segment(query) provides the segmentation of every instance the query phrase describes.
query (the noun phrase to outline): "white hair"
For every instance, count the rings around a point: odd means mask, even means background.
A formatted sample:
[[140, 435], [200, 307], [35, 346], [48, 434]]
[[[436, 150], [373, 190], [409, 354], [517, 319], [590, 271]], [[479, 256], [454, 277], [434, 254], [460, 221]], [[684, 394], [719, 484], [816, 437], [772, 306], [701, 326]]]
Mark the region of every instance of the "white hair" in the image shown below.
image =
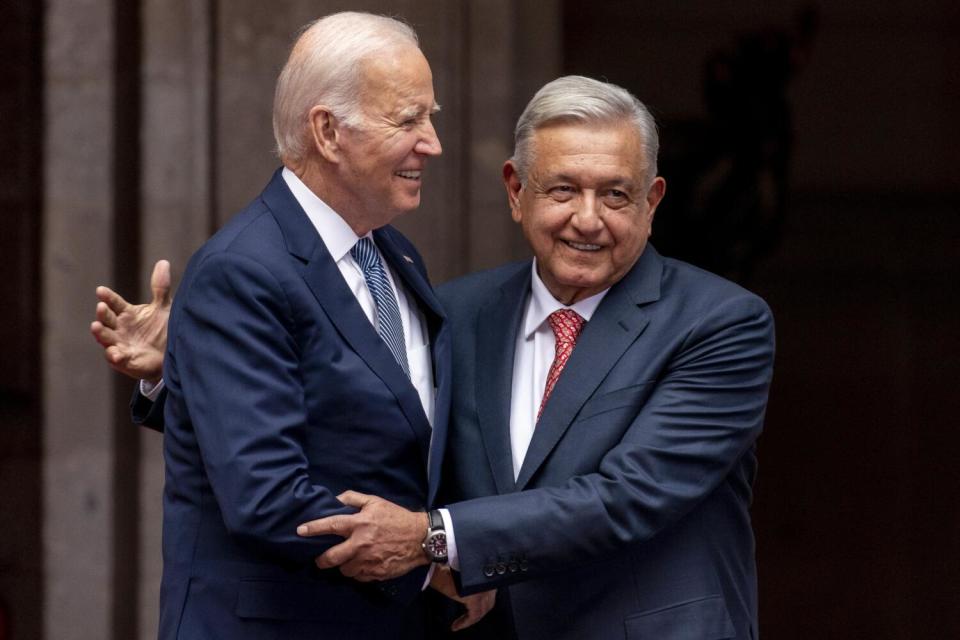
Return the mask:
[[564, 76], [548, 83], [537, 92], [525, 108], [516, 125], [514, 154], [511, 159], [522, 182], [526, 182], [527, 173], [532, 162], [532, 137], [537, 130], [548, 125], [568, 122], [589, 124], [627, 122], [633, 125], [639, 135], [646, 162], [646, 183], [650, 183], [657, 174], [657, 160], [659, 141], [655, 120], [644, 104], [622, 87], [582, 76]]
[[296, 41], [277, 81], [273, 112], [273, 126], [277, 152], [281, 159], [299, 162], [304, 159], [312, 144], [307, 124], [310, 109], [319, 103], [329, 107], [336, 118], [348, 126], [357, 127], [360, 123], [360, 99], [362, 63], [371, 56], [385, 53], [404, 46], [419, 47], [417, 35], [409, 25], [389, 17], [359, 12], [340, 12], [321, 18], [305, 26]]

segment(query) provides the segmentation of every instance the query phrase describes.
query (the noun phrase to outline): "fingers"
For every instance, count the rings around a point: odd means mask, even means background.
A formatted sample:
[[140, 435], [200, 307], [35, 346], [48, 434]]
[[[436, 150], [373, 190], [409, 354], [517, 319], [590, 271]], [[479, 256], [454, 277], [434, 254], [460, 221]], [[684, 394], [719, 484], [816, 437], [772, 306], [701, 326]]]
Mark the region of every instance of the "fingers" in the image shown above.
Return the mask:
[[108, 287], [102, 286], [98, 286], [95, 291], [98, 300], [106, 304], [114, 314], [120, 314], [130, 305], [124, 298]]
[[[356, 550], [349, 543], [349, 539], [330, 548], [315, 559], [316, 566], [321, 569], [328, 569], [341, 566], [353, 559]], [[348, 577], [354, 577], [347, 572], [341, 567], [341, 571]], [[351, 573], [359, 572], [359, 567], [352, 570], [348, 569]]]
[[297, 534], [303, 537], [309, 537], [332, 534], [347, 538], [353, 530], [353, 525], [351, 516], [343, 515], [336, 515], [307, 522], [302, 524], [297, 527]]
[[101, 301], [97, 303], [95, 311], [95, 316], [97, 320], [110, 329], [117, 329], [117, 316], [106, 303]]
[[170, 289], [171, 285], [170, 264], [167, 260], [159, 260], [155, 265], [152, 274], [150, 282], [153, 298], [153, 303], [162, 307], [166, 307], [170, 305]]
[[361, 508], [373, 501], [379, 499], [375, 496], [366, 494], [350, 490], [348, 490], [337, 496], [338, 500], [344, 504], [352, 507]]
[[471, 626], [479, 620], [474, 620], [468, 611], [456, 619], [451, 626], [451, 630], [455, 632], [462, 630]]
[[106, 348], [104, 353], [105, 357], [110, 365], [119, 372], [127, 374], [126, 366], [127, 366], [129, 359], [128, 355], [125, 353], [118, 347], [114, 345]]
[[462, 601], [466, 608], [466, 612], [454, 621], [451, 627], [451, 631], [460, 631], [477, 623], [492, 609], [495, 603], [496, 591], [489, 591], [464, 598]]
[[117, 342], [117, 336], [115, 332], [100, 321], [95, 321], [91, 323], [90, 330], [97, 341], [104, 347], [113, 347]]

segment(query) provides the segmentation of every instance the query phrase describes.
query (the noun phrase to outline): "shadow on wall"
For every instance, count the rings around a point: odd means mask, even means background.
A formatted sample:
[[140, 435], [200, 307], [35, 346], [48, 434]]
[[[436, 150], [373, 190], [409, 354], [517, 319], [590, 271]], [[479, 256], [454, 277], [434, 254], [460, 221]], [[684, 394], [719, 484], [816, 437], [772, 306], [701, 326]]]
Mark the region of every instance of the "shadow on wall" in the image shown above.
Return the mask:
[[787, 97], [788, 86], [806, 64], [819, 22], [819, 12], [813, 5], [798, 12], [795, 24], [789, 28], [767, 28], [743, 34], [729, 50], [716, 51], [705, 61], [703, 71], [703, 98], [708, 116], [702, 120], [664, 120], [659, 172], [669, 178], [669, 197], [664, 200], [655, 219], [655, 245], [664, 255], [679, 258], [743, 283], [748, 282], [760, 260], [778, 248], [785, 218], [793, 134], [792, 114]]

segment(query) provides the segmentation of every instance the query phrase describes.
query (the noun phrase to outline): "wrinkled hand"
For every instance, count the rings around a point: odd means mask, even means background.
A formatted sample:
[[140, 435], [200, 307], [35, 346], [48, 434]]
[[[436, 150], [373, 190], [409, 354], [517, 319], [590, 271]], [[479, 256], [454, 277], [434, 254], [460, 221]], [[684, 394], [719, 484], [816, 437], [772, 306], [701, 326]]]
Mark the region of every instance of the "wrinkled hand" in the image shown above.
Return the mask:
[[156, 263], [151, 277], [152, 301], [147, 304], [132, 305], [111, 289], [104, 286], [97, 287], [96, 295], [99, 300], [96, 307], [96, 321], [91, 323], [90, 332], [104, 348], [105, 358], [113, 369], [135, 379], [143, 379], [156, 383], [162, 376], [162, 366], [167, 337], [167, 322], [171, 305], [170, 284], [170, 266], [168, 261], [162, 259]]
[[428, 527], [427, 513], [413, 512], [381, 498], [352, 491], [346, 491], [337, 497], [343, 504], [359, 508], [359, 512], [349, 515], [335, 515], [301, 524], [296, 532], [303, 537], [332, 534], [346, 538], [343, 542], [331, 547], [315, 560], [320, 569], [339, 567], [342, 574], [362, 582], [391, 579], [405, 574], [416, 567], [430, 563], [421, 545]]
[[457, 592], [450, 568], [445, 566], [437, 566], [433, 574], [430, 586], [449, 598], [464, 605], [466, 612], [455, 620], [451, 627], [451, 631], [459, 631], [471, 626], [481, 620], [495, 605], [496, 589], [467, 596], [460, 596]]

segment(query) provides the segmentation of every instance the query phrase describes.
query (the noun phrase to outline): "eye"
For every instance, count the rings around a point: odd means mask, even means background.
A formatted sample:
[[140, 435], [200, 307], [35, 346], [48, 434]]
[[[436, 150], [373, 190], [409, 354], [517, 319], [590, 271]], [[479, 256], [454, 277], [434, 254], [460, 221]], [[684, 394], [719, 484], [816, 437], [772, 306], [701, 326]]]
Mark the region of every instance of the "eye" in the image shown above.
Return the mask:
[[630, 202], [629, 194], [619, 189], [610, 189], [603, 195], [606, 204], [612, 208], [618, 208], [626, 205]]
[[576, 193], [575, 188], [569, 185], [559, 185], [550, 188], [548, 192], [553, 199], [561, 202], [565, 202], [573, 198]]

